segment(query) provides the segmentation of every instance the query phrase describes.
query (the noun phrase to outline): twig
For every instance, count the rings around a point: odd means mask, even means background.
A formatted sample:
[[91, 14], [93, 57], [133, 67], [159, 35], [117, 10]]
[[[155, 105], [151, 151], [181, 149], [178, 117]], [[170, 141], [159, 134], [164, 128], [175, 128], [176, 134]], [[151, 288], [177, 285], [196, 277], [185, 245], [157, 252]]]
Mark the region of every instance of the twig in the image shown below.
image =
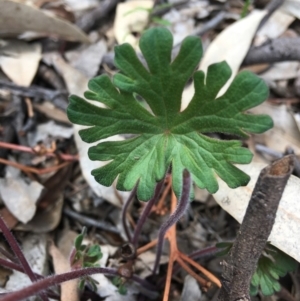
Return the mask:
[[[33, 154], [40, 155], [30, 147], [26, 146], [18, 145], [10, 143], [0, 141], [0, 148], [4, 148], [14, 150], [25, 152], [27, 152]], [[65, 154], [61, 153], [56, 154], [56, 153], [51, 152], [47, 152], [47, 153], [41, 155], [44, 155], [48, 157], [58, 157], [65, 161], [77, 161], [78, 159], [78, 155]]]
[[[19, 301], [23, 300], [40, 292], [50, 287], [50, 286], [57, 285], [64, 282], [82, 277], [100, 273], [106, 275], [119, 276], [117, 269], [107, 268], [84, 268], [61, 274], [51, 276], [40, 280], [27, 287], [11, 293], [1, 298], [1, 301]], [[151, 291], [155, 291], [155, 287], [154, 287], [146, 281], [142, 279], [136, 275], [132, 275], [132, 280], [144, 287], [146, 289]]]
[[278, 38], [271, 41], [259, 47], [251, 47], [243, 62], [243, 65], [250, 65], [264, 63], [273, 63], [285, 61], [300, 61], [300, 54], [299, 50], [300, 46], [300, 38]]
[[131, 236], [127, 223], [126, 215], [127, 216], [128, 209], [132, 203], [133, 200], [137, 190], [138, 183], [137, 183], [134, 188], [131, 192], [128, 198], [123, 207], [122, 212], [122, 220], [123, 228], [124, 230], [128, 241], [131, 241]]
[[[0, 258], [0, 266], [1, 266], [5, 267], [9, 269], [18, 271], [22, 273], [25, 273], [23, 268], [20, 265], [2, 258]], [[56, 293], [50, 290], [48, 292], [47, 290], [47, 295], [51, 298], [53, 298], [59, 300], [59, 295]], [[37, 279], [44, 279], [45, 277], [39, 274], [35, 273], [34, 274]]]
[[14, 94], [18, 96], [30, 97], [35, 98], [40, 98], [53, 101], [56, 97], [63, 95], [67, 96], [67, 91], [63, 90], [57, 91], [59, 90], [54, 90], [43, 88], [36, 86], [32, 85], [29, 87], [25, 87], [17, 85], [13, 83], [1, 80], [0, 81], [0, 88], [5, 89], [9, 89]]
[[159, 8], [159, 3], [156, 7], [156, 2], [155, 4], [153, 12], [150, 15], [151, 17], [156, 16], [161, 16], [165, 14], [173, 8], [177, 8], [178, 9], [184, 6], [190, 2], [190, 0], [182, 0], [184, 1], [179, 1], [174, 3], [170, 3], [168, 6], [161, 8]]
[[7, 251], [2, 247], [0, 247], [0, 253], [6, 257], [8, 259], [13, 262], [16, 261], [16, 257]]
[[226, 16], [226, 12], [225, 11], [221, 11], [216, 15], [212, 18], [212, 19], [208, 21], [202, 26], [194, 31], [193, 34], [194, 35], [200, 36], [204, 34], [210, 30], [215, 28], [216, 27], [223, 21]]
[[110, 13], [120, 1], [121, 0], [105, 0], [97, 7], [88, 13], [83, 15], [76, 23], [77, 26], [83, 30], [83, 31], [88, 32], [100, 21]]
[[[34, 282], [38, 280], [36, 276], [33, 272], [20, 247], [15, 238], [12, 234], [4, 221], [0, 215], [0, 227], [2, 231], [2, 232], [10, 246], [12, 250], [18, 259], [24, 271], [28, 276], [32, 282]], [[48, 297], [45, 293], [41, 293], [41, 297], [44, 301], [48, 301]]]
[[286, 0], [272, 0], [265, 8], [268, 12], [262, 20], [259, 25], [258, 30], [265, 24], [270, 17], [285, 1]]
[[280, 200], [289, 177], [293, 169], [294, 156], [290, 155], [276, 161], [262, 170], [256, 184], [249, 203], [243, 222], [239, 231], [235, 242], [230, 251], [227, 259], [223, 261], [222, 287], [218, 301], [250, 301], [249, 290], [251, 278], [256, 268], [258, 260], [266, 244], [274, 223], [278, 206]]
[[83, 224], [86, 225], [93, 226], [99, 229], [111, 232], [117, 234], [121, 233], [120, 232], [117, 228], [110, 224], [102, 221], [98, 221], [80, 214], [66, 207], [63, 211], [66, 215], [77, 220]]
[[174, 212], [169, 218], [168, 220], [164, 222], [159, 231], [156, 258], [153, 270], [153, 275], [154, 273], [155, 275], [159, 265], [160, 259], [162, 252], [165, 235], [169, 228], [176, 224], [183, 215], [189, 203], [190, 198], [191, 180], [191, 176], [190, 174], [186, 169], [183, 174], [183, 185], [182, 194], [177, 206], [176, 210]]
[[65, 162], [61, 163], [61, 164], [46, 168], [40, 169], [35, 168], [26, 166], [27, 165], [20, 164], [15, 162], [0, 158], [0, 163], [1, 163], [12, 166], [21, 170], [25, 172], [29, 172], [41, 175], [42, 174], [44, 174], [52, 172], [64, 167], [70, 164], [72, 162]]
[[153, 206], [157, 200], [161, 192], [161, 190], [164, 184], [165, 178], [165, 176], [157, 185], [155, 191], [154, 196], [149, 200], [140, 217], [136, 226], [132, 240], [133, 241], [131, 241], [135, 248], [136, 247], [137, 247], [139, 235], [140, 235], [142, 228], [147, 218], [150, 213]]

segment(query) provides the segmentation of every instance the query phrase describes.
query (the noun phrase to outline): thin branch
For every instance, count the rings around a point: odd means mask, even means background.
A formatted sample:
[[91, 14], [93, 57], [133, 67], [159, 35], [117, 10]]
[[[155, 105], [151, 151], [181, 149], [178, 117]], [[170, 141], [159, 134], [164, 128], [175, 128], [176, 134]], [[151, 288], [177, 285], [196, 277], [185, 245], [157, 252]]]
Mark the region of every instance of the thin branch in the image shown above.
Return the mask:
[[278, 206], [289, 177], [292, 173], [294, 162], [294, 156], [290, 155], [276, 161], [262, 170], [256, 184], [249, 203], [243, 222], [239, 231], [235, 242], [230, 251], [227, 259], [223, 261], [222, 287], [218, 301], [250, 301], [249, 290], [251, 280], [256, 268], [258, 260], [266, 244], [274, 223]]
[[270, 17], [276, 10], [280, 8], [280, 6], [286, 1], [284, 0], [273, 0], [269, 2], [269, 4], [265, 7], [265, 11], [266, 9], [268, 13], [265, 16], [260, 23], [258, 28], [257, 30], [264, 26], [264, 25]]
[[85, 14], [77, 20], [76, 25], [83, 30], [83, 31], [88, 32], [92, 29], [105, 17], [113, 10], [120, 1], [121, 0], [105, 0], [100, 3], [98, 7], [95, 8], [89, 12]]
[[[38, 279], [32, 270], [20, 247], [17, 241], [14, 236], [10, 231], [2, 217], [0, 215], [0, 227], [2, 231], [2, 232], [10, 246], [12, 250], [18, 259], [24, 271], [30, 279], [33, 283], [34, 282]], [[41, 297], [44, 301], [48, 301], [48, 297], [45, 293], [41, 293]]]
[[132, 240], [133, 241], [131, 241], [134, 246], [137, 247], [138, 239], [141, 232], [143, 226], [146, 220], [150, 213], [153, 206], [156, 202], [161, 192], [163, 185], [164, 185], [165, 177], [157, 184], [154, 195], [148, 202], [142, 213], [136, 226]]
[[273, 63], [285, 61], [300, 61], [300, 54], [299, 50], [300, 46], [300, 38], [278, 38], [271, 41], [258, 47], [251, 47], [243, 62], [243, 65], [249, 65], [265, 63]]
[[[30, 147], [19, 145], [14, 144], [1, 141], [0, 142], [0, 148], [4, 148], [14, 150], [25, 152], [37, 155], [37, 156], [41, 155], [36, 152]], [[55, 154], [57, 153], [51, 152], [46, 152], [45, 154], [41, 154], [49, 157], [58, 157], [65, 161], [77, 161], [79, 157], [78, 155], [65, 154], [61, 153]]]
[[29, 172], [41, 175], [44, 174], [52, 172], [62, 168], [73, 162], [69, 161], [66, 161], [58, 165], [56, 165], [49, 167], [40, 169], [32, 167], [27, 166], [16, 162], [0, 158], [0, 163], [1, 163], [12, 166], [21, 170], [25, 172]]
[[138, 183], [137, 183], [134, 188], [131, 192], [128, 198], [123, 207], [122, 212], [122, 220], [123, 228], [124, 230], [128, 241], [131, 241], [131, 236], [127, 223], [126, 215], [127, 216], [128, 209], [132, 203], [133, 200], [137, 190]]
[[[36, 294], [54, 285], [57, 285], [62, 283], [68, 281], [82, 277], [100, 273], [106, 275], [115, 276], [119, 276], [117, 269], [105, 268], [84, 268], [61, 274], [51, 276], [40, 280], [27, 287], [11, 293], [4, 296], [0, 301], [20, 301]], [[142, 279], [136, 275], [133, 275], [131, 279], [142, 286], [146, 289], [151, 291], [155, 291], [155, 287], [154, 287], [146, 281]]]
[[183, 174], [183, 185], [182, 194], [177, 206], [176, 210], [174, 212], [169, 218], [168, 220], [164, 222], [159, 231], [156, 258], [153, 270], [153, 275], [154, 273], [155, 275], [159, 265], [160, 259], [162, 252], [164, 240], [165, 235], [169, 228], [171, 227], [178, 222], [183, 215], [189, 203], [190, 198], [191, 180], [191, 176], [190, 174], [186, 169]]
[[65, 207], [63, 211], [65, 214], [73, 219], [75, 219], [83, 224], [95, 227], [99, 229], [111, 232], [117, 234], [121, 233], [120, 232], [116, 227], [108, 223], [103, 221], [99, 221], [89, 217], [85, 216], [74, 211], [67, 207]]

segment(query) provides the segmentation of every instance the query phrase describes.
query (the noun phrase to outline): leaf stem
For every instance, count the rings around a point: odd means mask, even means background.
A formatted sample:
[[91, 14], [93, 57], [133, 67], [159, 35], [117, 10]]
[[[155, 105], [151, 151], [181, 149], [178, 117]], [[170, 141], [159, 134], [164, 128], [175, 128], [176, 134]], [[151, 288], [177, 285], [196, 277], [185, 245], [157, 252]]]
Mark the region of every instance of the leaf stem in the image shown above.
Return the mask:
[[[61, 274], [51, 276], [40, 280], [23, 289], [13, 292], [4, 296], [0, 301], [20, 301], [29, 297], [35, 295], [39, 292], [45, 290], [51, 286], [60, 284], [60, 283], [75, 279], [86, 276], [100, 273], [106, 275], [119, 276], [117, 269], [93, 267], [94, 268], [88, 268], [80, 269], [68, 272]], [[155, 288], [151, 284], [137, 276], [138, 275], [133, 275], [131, 279], [139, 284], [148, 290], [155, 291]]]
[[132, 241], [131, 241], [134, 246], [137, 247], [138, 239], [141, 232], [143, 226], [146, 220], [150, 213], [153, 206], [156, 202], [161, 192], [163, 185], [164, 185], [165, 177], [157, 184], [154, 195], [148, 202], [141, 215], [139, 219], [133, 235]]
[[133, 200], [137, 190], [138, 184], [139, 183], [137, 183], [131, 192], [123, 207], [122, 214], [122, 220], [123, 228], [124, 230], [128, 241], [131, 241], [132, 239], [128, 226], [126, 217], [128, 210], [128, 209], [132, 203]]
[[179, 202], [178, 203], [177, 207], [173, 214], [172, 213], [168, 220], [164, 222], [159, 231], [156, 258], [153, 270], [153, 275], [154, 273], [155, 275], [159, 265], [160, 259], [162, 252], [164, 240], [165, 235], [169, 228], [176, 224], [183, 215], [189, 203], [190, 196], [191, 182], [191, 176], [190, 174], [186, 169], [183, 174], [183, 183], [182, 194]]
[[[2, 232], [9, 244], [12, 250], [18, 259], [24, 271], [30, 279], [34, 283], [37, 279], [36, 275], [33, 272], [18, 243], [14, 236], [10, 231], [1, 215], [0, 216], [0, 227], [2, 231]], [[48, 297], [45, 293], [41, 293], [41, 297], [43, 301], [48, 301]]]

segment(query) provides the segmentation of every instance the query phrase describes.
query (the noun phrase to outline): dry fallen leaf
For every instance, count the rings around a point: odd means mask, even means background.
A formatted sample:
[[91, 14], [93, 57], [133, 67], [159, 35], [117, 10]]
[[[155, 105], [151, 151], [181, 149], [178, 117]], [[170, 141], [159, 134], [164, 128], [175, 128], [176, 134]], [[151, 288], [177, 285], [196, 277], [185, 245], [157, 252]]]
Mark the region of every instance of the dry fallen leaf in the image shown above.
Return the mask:
[[300, 19], [300, 0], [285, 0], [280, 8], [280, 10], [290, 14], [291, 15], [299, 19]]
[[68, 118], [65, 111], [63, 111], [54, 106], [50, 101], [44, 101], [44, 102], [40, 104], [38, 103], [34, 103], [33, 105], [34, 109], [35, 109], [44, 114], [51, 119], [61, 122], [65, 124], [71, 124], [71, 123]]
[[184, 279], [184, 284], [181, 296], [180, 301], [185, 301], [187, 300], [192, 301], [196, 301], [200, 300], [202, 294], [198, 284], [197, 280], [190, 275], [186, 275]]
[[[292, 175], [289, 180], [282, 196], [277, 213], [275, 222], [269, 240], [272, 244], [295, 259], [300, 263], [300, 246], [298, 242], [300, 235], [300, 179]], [[213, 195], [215, 199], [221, 207], [236, 219], [240, 223], [241, 223], [245, 214], [251, 195], [260, 172], [266, 165], [262, 163], [252, 163], [248, 165], [238, 165], [238, 168], [242, 170], [252, 178], [246, 187], [241, 187], [234, 189], [230, 189], [222, 180], [218, 179], [219, 187], [218, 192]]]
[[270, 148], [281, 153], [284, 153], [287, 147], [292, 147], [296, 154], [300, 154], [300, 132], [298, 128], [292, 112], [289, 111], [286, 105], [277, 106], [273, 106], [265, 102], [261, 105], [255, 108], [251, 109], [251, 112], [255, 114], [267, 114], [272, 117], [274, 123], [274, 127], [266, 132], [262, 134], [254, 136], [255, 141], [259, 141], [261, 144], [265, 145]]
[[38, 213], [26, 224], [19, 223], [14, 229], [22, 231], [38, 233], [47, 233], [54, 230], [59, 224], [61, 220], [62, 210], [64, 202], [64, 199], [62, 193], [53, 204], [47, 206], [47, 208], [43, 210], [38, 211]]
[[[244, 58], [247, 53], [252, 41], [254, 35], [260, 22], [267, 12], [255, 10], [251, 14], [227, 27], [214, 39], [207, 49], [201, 62], [199, 69], [204, 71], [206, 73], [208, 66], [214, 63], [220, 62], [225, 60], [228, 63], [232, 70], [232, 75], [224, 87], [219, 92], [218, 96], [223, 95], [237, 73]], [[184, 91], [182, 105], [182, 110], [187, 107], [188, 104], [194, 93], [194, 86], [192, 85]]]
[[89, 78], [96, 76], [98, 70], [102, 60], [103, 56], [106, 54], [107, 50], [106, 42], [103, 40], [101, 40], [89, 46], [84, 46], [80, 49], [71, 51], [65, 53], [67, 59], [73, 67], [80, 71]]
[[24, 179], [20, 175], [20, 171], [12, 167], [7, 167], [6, 176], [4, 179], [0, 179], [0, 194], [3, 201], [6, 206], [11, 213], [21, 222], [26, 223], [32, 219], [35, 214], [36, 210], [36, 203], [43, 189], [43, 186], [37, 182], [32, 181], [30, 184], [27, 184]]
[[31, 6], [15, 2], [14, 1], [0, 0], [0, 37], [15, 37], [18, 35], [28, 31], [41, 33], [47, 35], [54, 35], [68, 40], [89, 43], [88, 37], [79, 28], [67, 21], [48, 15], [44, 12]]
[[29, 145], [32, 147], [36, 146], [39, 142], [46, 142], [50, 137], [57, 138], [62, 138], [69, 139], [73, 134], [73, 128], [60, 125], [56, 123], [52, 120], [48, 121], [49, 122], [39, 124], [34, 131], [28, 133], [28, 137]]
[[268, 20], [264, 25], [257, 33], [254, 43], [255, 46], [258, 46], [262, 44], [267, 41], [267, 40], [276, 38], [283, 34], [287, 29], [291, 23], [296, 19], [292, 16], [282, 11], [278, 10], [278, 11], [274, 12]]
[[[70, 264], [68, 258], [66, 258], [54, 244], [55, 243], [51, 243], [49, 248], [49, 252], [52, 257], [54, 269], [56, 274], [59, 274], [71, 271]], [[75, 301], [80, 301], [78, 287], [79, 279], [75, 279], [75, 280], [68, 281], [61, 284], [61, 291], [60, 300], [63, 301], [68, 301], [70, 300]]]
[[117, 4], [115, 20], [114, 25], [114, 32], [116, 40], [119, 44], [126, 43], [124, 42], [131, 44], [134, 48], [138, 48], [138, 39], [131, 33], [136, 32], [140, 32], [144, 30], [148, 23], [149, 19], [149, 14], [147, 10], [152, 8], [154, 4], [154, 0], [135, 0]]
[[297, 77], [299, 72], [300, 63], [296, 61], [288, 61], [286, 62], [282, 62], [273, 64], [271, 68], [261, 74], [260, 73], [260, 77], [267, 81], [274, 81], [279, 80], [292, 79]]
[[3, 72], [15, 83], [22, 86], [29, 86], [31, 83], [36, 73], [41, 57], [41, 45], [37, 43], [31, 44], [22, 41], [16, 40], [8, 40], [3, 42], [3, 46], [1, 47], [0, 66]]

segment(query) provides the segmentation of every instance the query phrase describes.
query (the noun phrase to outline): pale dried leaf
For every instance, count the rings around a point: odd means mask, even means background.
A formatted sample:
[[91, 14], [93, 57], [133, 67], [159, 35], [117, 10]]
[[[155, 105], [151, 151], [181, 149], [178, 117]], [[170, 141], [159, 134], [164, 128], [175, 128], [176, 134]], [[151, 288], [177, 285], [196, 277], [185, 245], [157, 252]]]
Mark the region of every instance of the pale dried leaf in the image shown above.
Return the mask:
[[58, 124], [57, 124], [52, 120], [49, 121], [38, 125], [35, 131], [33, 132], [28, 133], [28, 135], [29, 145], [32, 147], [36, 146], [39, 142], [45, 142], [49, 137], [58, 138], [62, 138], [69, 139], [73, 134], [73, 128], [71, 127], [62, 126]]
[[[0, 180], [0, 194], [3, 201], [6, 206], [11, 213], [21, 222], [26, 223], [32, 219], [35, 214], [36, 210], [36, 203], [43, 189], [43, 186], [37, 182], [33, 181], [28, 184], [25, 181], [19, 174], [10, 175], [8, 171], [5, 178]], [[13, 170], [14, 168], [9, 167], [8, 170]]]
[[289, 61], [285, 62], [282, 62], [273, 64], [273, 66], [269, 69], [261, 74], [260, 73], [260, 77], [267, 81], [283, 80], [288, 79], [292, 79], [297, 77], [299, 72], [300, 63], [296, 61]]
[[182, 42], [184, 38], [190, 35], [192, 35], [195, 27], [195, 22], [194, 18], [185, 16], [184, 15], [181, 10], [180, 12], [177, 10], [173, 9], [163, 16], [163, 19], [169, 21], [171, 24], [170, 29], [173, 35], [174, 45], [177, 45]]
[[73, 12], [76, 11], [81, 11], [95, 8], [99, 5], [99, 1], [97, 0], [79, 0], [81, 1], [75, 0], [63, 0], [63, 1]]
[[35, 215], [32, 220], [31, 220], [26, 224], [19, 223], [15, 228], [17, 230], [38, 233], [47, 233], [54, 230], [59, 224], [61, 220], [62, 210], [64, 202], [64, 198], [62, 194], [61, 194], [56, 201], [51, 204], [47, 205], [47, 208], [38, 212], [39, 213]]
[[1, 49], [2, 56], [0, 56], [0, 66], [3, 72], [15, 83], [22, 86], [29, 86], [31, 83], [36, 73], [41, 57], [41, 45], [37, 43], [31, 44], [22, 41], [14, 40], [5, 41], [5, 45]]
[[53, 105], [54, 104], [49, 101], [44, 101], [44, 102], [40, 104], [36, 103], [33, 104], [34, 109], [35, 109], [44, 114], [51, 119], [67, 124], [71, 124], [65, 112], [60, 109], [59, 109]]
[[88, 37], [79, 28], [67, 21], [54, 17], [48, 15], [43, 11], [21, 3], [17, 3], [12, 1], [0, 0], [0, 36], [16, 36], [25, 32], [30, 31], [42, 33], [46, 35], [54, 35], [68, 40], [89, 43]]
[[274, 127], [266, 132], [260, 135], [256, 135], [254, 138], [255, 140], [260, 142], [270, 148], [281, 153], [284, 153], [287, 147], [292, 147], [296, 154], [300, 154], [300, 133], [296, 123], [293, 116], [293, 113], [289, 111], [287, 106], [283, 105], [279, 106], [273, 106], [265, 102], [261, 105], [255, 108], [251, 109], [251, 112], [255, 114], [267, 114], [271, 116], [274, 122]]
[[[255, 10], [251, 14], [227, 27], [214, 39], [207, 49], [201, 62], [199, 69], [204, 71], [206, 73], [208, 66], [214, 63], [220, 62], [225, 60], [228, 63], [232, 70], [232, 75], [223, 88], [219, 92], [218, 96], [222, 95], [226, 91], [239, 69], [244, 58], [248, 51], [255, 33], [260, 22], [267, 12]], [[183, 93], [182, 110], [186, 108], [194, 93], [194, 86], [190, 85]]]
[[134, 48], [138, 49], [138, 39], [131, 33], [136, 32], [142, 32], [148, 24], [149, 18], [149, 13], [145, 10], [140, 9], [151, 9], [154, 4], [154, 0], [135, 0], [117, 4], [117, 6], [115, 19], [114, 24], [114, 32], [116, 40], [119, 44], [126, 43], [131, 44]]
[[300, 0], [287, 0], [283, 2], [283, 4], [280, 8], [280, 10], [290, 14], [291, 15], [299, 19], [300, 19]]
[[[59, 274], [71, 271], [69, 260], [70, 259], [66, 258], [54, 244], [55, 243], [51, 243], [49, 248], [49, 252], [52, 257], [53, 264], [54, 268], [56, 274]], [[73, 279], [75, 280], [68, 281], [61, 284], [61, 301], [67, 301], [71, 300], [74, 301], [78, 301], [80, 300], [79, 296], [78, 285], [79, 279]]]
[[194, 301], [199, 301], [201, 297], [202, 293], [199, 287], [197, 280], [190, 275], [187, 275], [184, 279], [184, 283], [183, 290], [181, 296], [180, 301], [187, 301], [185, 300]]
[[70, 51], [65, 54], [67, 59], [73, 67], [80, 71], [89, 78], [96, 76], [98, 70], [101, 63], [103, 57], [107, 51], [106, 41], [101, 40], [89, 46], [79, 50]]
[[257, 32], [254, 43], [255, 46], [258, 46], [270, 39], [274, 39], [280, 36], [286, 31], [289, 26], [295, 19], [296, 18], [282, 11], [278, 10], [271, 15], [271, 16], [261, 29]]
[[[292, 175], [289, 180], [285, 189], [279, 205], [274, 226], [268, 240], [275, 246], [295, 259], [300, 262], [300, 246], [298, 242], [300, 235], [300, 179]], [[219, 187], [218, 192], [213, 195], [215, 199], [221, 207], [236, 219], [240, 224], [242, 221], [244, 216], [256, 182], [261, 170], [266, 166], [266, 164], [258, 163], [252, 163], [248, 165], [238, 165], [238, 168], [242, 170], [252, 178], [246, 187], [241, 187], [234, 189], [229, 188], [222, 180], [218, 179]]]

